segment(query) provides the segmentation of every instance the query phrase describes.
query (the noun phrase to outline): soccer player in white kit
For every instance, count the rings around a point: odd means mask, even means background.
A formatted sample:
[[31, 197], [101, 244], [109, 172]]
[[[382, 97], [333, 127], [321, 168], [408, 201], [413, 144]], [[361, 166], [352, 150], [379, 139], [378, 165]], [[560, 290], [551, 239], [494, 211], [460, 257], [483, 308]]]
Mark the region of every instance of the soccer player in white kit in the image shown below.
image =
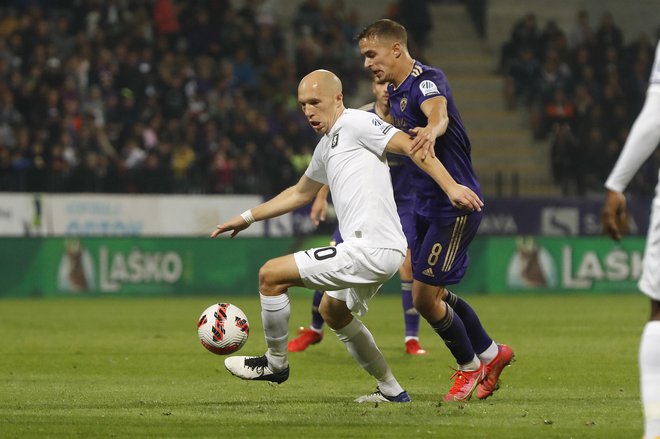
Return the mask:
[[[323, 136], [316, 147], [310, 164], [298, 183], [271, 199], [218, 226], [212, 233], [211, 238], [231, 230], [231, 238], [253, 222], [278, 216], [309, 203], [325, 183], [333, 193], [340, 231], [345, 241], [335, 247], [314, 248], [266, 261], [259, 271], [259, 284], [263, 326], [268, 349], [264, 356], [233, 356], [225, 359], [225, 367], [234, 375], [247, 380], [259, 380], [281, 383], [289, 378], [288, 353], [287, 349], [290, 308], [287, 291], [290, 286], [301, 286], [326, 291], [320, 306], [322, 316], [361, 367], [377, 380], [377, 391], [357, 398], [355, 402], [409, 402], [410, 398], [395, 378], [369, 331], [354, 314], [363, 315], [367, 310], [367, 302], [389, 278], [396, 273], [404, 259], [407, 245], [397, 212], [385, 152], [392, 152], [409, 155], [412, 143], [410, 137], [371, 113], [344, 108], [341, 81], [328, 70], [316, 70], [302, 79], [298, 88], [298, 101], [312, 128]], [[483, 204], [472, 190], [456, 183], [436, 157], [423, 159], [419, 153], [411, 157], [420, 168], [429, 173], [455, 204], [469, 210], [480, 210]]]
[[[641, 339], [639, 357], [641, 392], [645, 421], [645, 439], [660, 439], [660, 181], [656, 187], [656, 193], [652, 203], [652, 210], [643, 262], [642, 274], [638, 284], [639, 289], [651, 299], [651, 316], [644, 329]], [[615, 240], [619, 240], [627, 225], [626, 201], [623, 192], [635, 174], [657, 147], [660, 142], [660, 41], [657, 48], [644, 106], [634, 123], [620, 155], [605, 184], [608, 191], [603, 210], [603, 223], [605, 231]]]

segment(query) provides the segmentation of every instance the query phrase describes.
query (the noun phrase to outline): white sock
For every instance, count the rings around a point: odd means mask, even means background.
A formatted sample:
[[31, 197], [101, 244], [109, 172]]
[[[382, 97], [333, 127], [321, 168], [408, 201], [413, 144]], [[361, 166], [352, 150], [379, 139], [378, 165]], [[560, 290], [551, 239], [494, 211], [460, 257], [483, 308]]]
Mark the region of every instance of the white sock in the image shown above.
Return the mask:
[[641, 339], [639, 356], [640, 372], [641, 395], [645, 418], [645, 439], [655, 439], [660, 437], [660, 321], [649, 321], [645, 326]]
[[490, 363], [497, 355], [499, 351], [497, 344], [493, 341], [489, 347], [484, 351], [483, 352], [478, 354], [479, 359], [486, 365]]
[[382, 354], [378, 348], [372, 335], [359, 319], [355, 318], [343, 328], [334, 331], [338, 337], [346, 346], [348, 351], [363, 369], [377, 380], [379, 389], [385, 394], [389, 396], [395, 396], [404, 391], [392, 373]]
[[476, 354], [475, 354], [473, 358], [470, 362], [458, 365], [458, 369], [462, 371], [478, 371], [481, 366], [481, 362], [479, 358]]
[[270, 367], [275, 371], [280, 371], [284, 369], [288, 366], [287, 348], [288, 336], [288, 325], [290, 314], [290, 304], [287, 292], [277, 296], [265, 296], [260, 293], [260, 298], [262, 311], [261, 315], [265, 336], [266, 343], [268, 347], [266, 354]]

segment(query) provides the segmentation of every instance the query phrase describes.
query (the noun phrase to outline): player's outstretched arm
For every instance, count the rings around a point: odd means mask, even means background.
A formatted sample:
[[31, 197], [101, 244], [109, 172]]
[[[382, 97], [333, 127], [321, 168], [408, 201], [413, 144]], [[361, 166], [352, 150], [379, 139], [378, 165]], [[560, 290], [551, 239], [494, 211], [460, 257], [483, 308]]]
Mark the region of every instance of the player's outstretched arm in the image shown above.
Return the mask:
[[628, 232], [628, 217], [625, 197], [623, 193], [616, 191], [608, 190], [602, 213], [603, 231], [615, 240], [620, 240], [623, 234]]
[[435, 140], [446, 132], [449, 122], [447, 107], [447, 99], [441, 95], [427, 100], [422, 103], [421, 108], [427, 118], [427, 125], [424, 127], [416, 127], [410, 130], [410, 134], [414, 137], [411, 146], [411, 151], [413, 154], [420, 150], [422, 160], [426, 159], [427, 155], [435, 158]]
[[296, 185], [289, 187], [273, 198], [237, 216], [222, 224], [216, 226], [216, 228], [211, 234], [212, 239], [223, 233], [231, 231], [231, 239], [254, 222], [276, 217], [301, 207], [311, 201], [321, 188], [323, 184], [313, 180], [303, 175]]
[[482, 200], [468, 187], [457, 183], [449, 173], [444, 166], [435, 156], [431, 157], [423, 158], [421, 149], [413, 153], [411, 151], [411, 140], [408, 135], [402, 132], [397, 132], [390, 140], [387, 145], [386, 151], [409, 156], [417, 166], [433, 178], [433, 179], [447, 195], [454, 207], [474, 211], [480, 211], [484, 204]]

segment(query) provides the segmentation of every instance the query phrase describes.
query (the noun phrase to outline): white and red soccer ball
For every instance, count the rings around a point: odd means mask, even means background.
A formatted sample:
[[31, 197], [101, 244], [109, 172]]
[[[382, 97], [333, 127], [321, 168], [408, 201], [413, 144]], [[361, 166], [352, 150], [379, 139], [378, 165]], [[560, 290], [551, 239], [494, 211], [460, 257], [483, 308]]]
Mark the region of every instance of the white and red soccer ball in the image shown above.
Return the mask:
[[247, 341], [249, 334], [249, 323], [245, 314], [241, 309], [234, 305], [229, 303], [221, 303], [212, 305], [205, 310], [201, 315], [198, 322], [198, 335], [202, 345], [211, 352], [220, 355], [224, 355], [233, 353], [239, 350]]

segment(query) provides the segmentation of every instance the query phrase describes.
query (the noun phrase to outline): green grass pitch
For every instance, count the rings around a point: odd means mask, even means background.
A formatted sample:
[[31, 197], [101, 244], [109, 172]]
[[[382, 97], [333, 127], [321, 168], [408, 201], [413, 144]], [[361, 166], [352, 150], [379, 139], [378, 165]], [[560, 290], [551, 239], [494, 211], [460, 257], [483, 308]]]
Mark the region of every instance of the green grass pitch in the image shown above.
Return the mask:
[[[265, 349], [257, 295], [142, 299], [0, 300], [0, 438], [180, 437], [259, 438], [376, 438], [399, 437], [504, 438], [635, 438], [643, 435], [637, 362], [639, 338], [648, 313], [648, 300], [639, 294], [611, 295], [467, 296], [493, 337], [514, 347], [518, 360], [503, 373], [502, 388], [486, 401], [474, 400], [464, 404], [439, 404], [442, 395], [449, 389], [452, 361], [447, 349], [423, 322], [420, 340], [430, 353], [423, 357], [410, 357], [403, 353], [403, 324], [398, 295], [380, 295], [373, 300], [364, 321], [371, 330], [399, 380], [414, 400], [411, 404], [356, 405], [352, 399], [374, 389], [374, 381], [355, 364], [336, 337], [327, 332], [323, 342], [290, 357], [291, 377], [281, 386], [235, 379], [224, 369], [223, 358], [205, 351], [196, 338], [196, 322], [201, 311], [215, 301], [229, 301], [243, 308], [251, 321], [251, 335], [241, 354], [262, 354]], [[292, 292], [291, 335], [299, 325], [309, 324], [310, 293]]]

